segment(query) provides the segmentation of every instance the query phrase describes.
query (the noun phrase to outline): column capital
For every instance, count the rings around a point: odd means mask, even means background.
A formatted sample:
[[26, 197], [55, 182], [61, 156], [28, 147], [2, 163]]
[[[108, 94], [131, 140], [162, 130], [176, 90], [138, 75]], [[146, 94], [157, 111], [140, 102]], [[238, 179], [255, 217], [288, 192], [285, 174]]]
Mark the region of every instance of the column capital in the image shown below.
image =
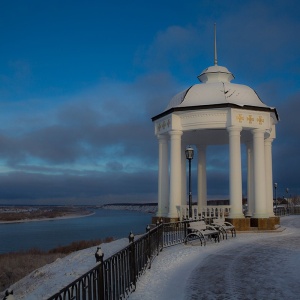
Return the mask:
[[238, 126], [229, 126], [228, 128], [227, 126], [227, 130], [229, 133], [233, 132], [231, 133], [237, 132], [238, 133], [242, 131], [242, 127]]
[[169, 135], [171, 136], [175, 135], [173, 136], [177, 135], [180, 136], [184, 133], [182, 131], [178, 130], [171, 130], [170, 132], [169, 130]]
[[165, 141], [169, 138], [167, 137], [169, 136], [160, 134], [158, 136], [157, 134], [157, 139], [160, 141]]
[[256, 128], [251, 130], [253, 134], [257, 134], [262, 133], [264, 134], [265, 133], [265, 129], [260, 128]]
[[265, 144], [270, 144], [271, 145], [274, 139], [274, 138], [269, 137], [264, 140], [265, 142]]

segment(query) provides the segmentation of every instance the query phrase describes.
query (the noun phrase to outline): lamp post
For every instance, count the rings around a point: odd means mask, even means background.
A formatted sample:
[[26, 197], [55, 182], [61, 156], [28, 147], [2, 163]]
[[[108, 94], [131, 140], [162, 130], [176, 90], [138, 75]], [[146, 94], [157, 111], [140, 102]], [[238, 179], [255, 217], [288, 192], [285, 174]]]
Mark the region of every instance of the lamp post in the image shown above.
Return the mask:
[[277, 198], [276, 193], [277, 187], [277, 183], [274, 183], [274, 188], [275, 194], [274, 192], [275, 196], [275, 200], [276, 208], [276, 214], [277, 212]]
[[188, 201], [189, 209], [189, 218], [192, 218], [192, 199], [191, 182], [191, 160], [193, 159], [194, 153], [194, 149], [189, 146], [188, 146], [185, 151], [186, 158], [189, 162], [189, 197]]

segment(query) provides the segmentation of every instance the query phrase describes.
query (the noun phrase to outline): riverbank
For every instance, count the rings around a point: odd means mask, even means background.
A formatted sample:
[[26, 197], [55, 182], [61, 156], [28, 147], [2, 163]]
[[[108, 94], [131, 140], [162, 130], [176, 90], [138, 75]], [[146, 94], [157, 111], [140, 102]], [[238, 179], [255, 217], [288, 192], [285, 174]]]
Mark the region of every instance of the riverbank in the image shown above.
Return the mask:
[[77, 214], [60, 217], [47, 218], [31, 219], [24, 219], [12, 221], [0, 221], [0, 225], [3, 224], [21, 223], [32, 222], [50, 221], [55, 220], [69, 219], [76, 218], [81, 218], [91, 216], [95, 214], [95, 212], [91, 212], [91, 213], [83, 215], [81, 215]]
[[48, 221], [62, 219], [79, 218], [93, 215], [95, 213], [92, 211], [84, 208], [72, 207], [41, 207], [31, 206], [27, 207], [21, 206], [16, 206], [12, 207], [6, 206], [0, 206], [0, 224], [22, 223], [29, 222], [33, 222]]

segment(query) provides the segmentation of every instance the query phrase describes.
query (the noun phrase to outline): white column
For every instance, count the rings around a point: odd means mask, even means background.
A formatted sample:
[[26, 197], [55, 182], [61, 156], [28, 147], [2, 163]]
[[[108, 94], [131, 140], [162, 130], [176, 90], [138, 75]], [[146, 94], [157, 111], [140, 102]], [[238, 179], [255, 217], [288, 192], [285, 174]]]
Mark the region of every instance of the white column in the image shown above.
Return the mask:
[[197, 169], [198, 173], [197, 177], [198, 181], [198, 211], [201, 212], [203, 207], [208, 205], [207, 204], [207, 187], [206, 166], [206, 146], [204, 145], [197, 145], [198, 153], [198, 164]]
[[255, 129], [251, 132], [253, 132], [253, 139], [254, 161], [254, 194], [255, 208], [253, 216], [255, 218], [268, 218], [266, 194], [266, 187], [265, 164], [265, 160], [264, 137], [264, 130], [260, 129]]
[[186, 162], [186, 158], [185, 153], [186, 145], [182, 145], [181, 150], [181, 205], [187, 205], [187, 177]]
[[170, 136], [170, 186], [169, 205], [169, 209], [168, 218], [178, 218], [177, 207], [181, 205], [181, 139], [182, 131], [173, 130], [169, 132]]
[[158, 209], [157, 216], [160, 217], [166, 217], [169, 211], [169, 172], [168, 167], [169, 163], [168, 146], [168, 136], [166, 135], [158, 135], [159, 145], [159, 159], [158, 182]]
[[266, 182], [266, 192], [267, 210], [269, 217], [274, 217], [273, 202], [273, 186], [272, 165], [272, 146], [273, 138], [268, 138], [264, 140], [265, 146], [265, 162]]
[[241, 159], [241, 154], [240, 135], [242, 128], [233, 126], [227, 128], [229, 135], [229, 160], [230, 164], [229, 168], [230, 178], [229, 177], [230, 185], [230, 202], [231, 208], [229, 218], [244, 218], [242, 207], [242, 182]]
[[253, 164], [254, 166], [253, 159], [253, 145], [252, 141], [246, 143], [247, 151], [247, 205], [247, 212], [246, 217], [251, 217], [254, 211], [254, 175]]

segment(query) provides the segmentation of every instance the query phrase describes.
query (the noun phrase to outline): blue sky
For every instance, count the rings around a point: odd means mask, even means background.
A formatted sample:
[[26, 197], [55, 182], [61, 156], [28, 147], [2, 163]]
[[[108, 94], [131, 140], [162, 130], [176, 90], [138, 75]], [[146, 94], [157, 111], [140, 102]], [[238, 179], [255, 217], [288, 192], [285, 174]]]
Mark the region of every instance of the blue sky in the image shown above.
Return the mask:
[[[298, 37], [300, 30], [300, 4], [297, 0], [263, 1], [163, 1], [20, 1], [0, 1], [0, 38], [1, 44], [0, 69], [0, 203], [77, 204], [89, 204], [130, 201], [139, 202], [157, 201], [157, 143], [151, 118], [164, 110], [172, 96], [198, 82], [197, 77], [204, 68], [213, 65], [213, 24], [217, 22], [218, 64], [227, 67], [235, 76], [234, 83], [246, 84], [255, 89], [265, 103], [277, 108], [281, 120], [277, 127], [277, 138], [273, 144], [273, 157], [274, 181], [278, 182], [278, 195], [284, 194], [287, 186], [293, 196], [300, 193], [299, 117], [300, 105], [300, 42]], [[228, 149], [211, 148], [208, 157], [208, 194], [213, 197], [228, 194], [228, 161], [222, 153]]]

